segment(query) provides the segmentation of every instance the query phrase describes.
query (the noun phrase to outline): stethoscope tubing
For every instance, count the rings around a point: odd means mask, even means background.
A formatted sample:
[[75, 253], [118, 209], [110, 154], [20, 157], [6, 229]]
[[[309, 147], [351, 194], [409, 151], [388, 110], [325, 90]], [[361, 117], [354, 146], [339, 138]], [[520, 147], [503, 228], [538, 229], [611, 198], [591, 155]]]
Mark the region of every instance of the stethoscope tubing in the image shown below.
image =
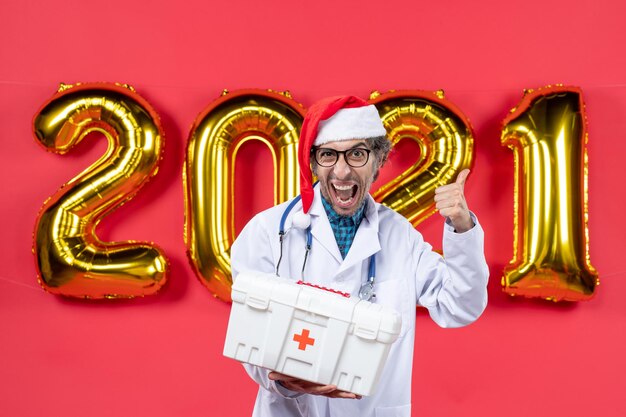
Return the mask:
[[[373, 289], [376, 272], [376, 261], [375, 254], [372, 254], [369, 259], [367, 282], [362, 285], [359, 292], [359, 297], [368, 301], [375, 296]], [[301, 195], [298, 195], [288, 204], [281, 217], [279, 225], [279, 230], [280, 252], [276, 268], [276, 275], [279, 276], [279, 268], [282, 260], [283, 252], [283, 241], [286, 233], [285, 228], [285, 224], [289, 214], [301, 199]], [[306, 230], [306, 239], [305, 254], [301, 274], [302, 281], [304, 281], [304, 273], [308, 257], [312, 244], [312, 237], [311, 226], [309, 225]]]

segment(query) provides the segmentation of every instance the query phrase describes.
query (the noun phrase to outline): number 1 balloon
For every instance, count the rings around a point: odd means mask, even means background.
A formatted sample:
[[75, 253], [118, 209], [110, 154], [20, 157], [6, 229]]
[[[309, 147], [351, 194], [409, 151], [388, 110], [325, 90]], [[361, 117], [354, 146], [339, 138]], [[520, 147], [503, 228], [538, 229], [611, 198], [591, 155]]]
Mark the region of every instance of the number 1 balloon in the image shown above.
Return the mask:
[[580, 88], [553, 86], [526, 93], [519, 106], [503, 121], [502, 143], [514, 151], [515, 177], [515, 203], [514, 256], [504, 271], [502, 282], [505, 292], [514, 295], [543, 298], [556, 301], [562, 300], [575, 301], [591, 299], [598, 284], [598, 274], [590, 262], [587, 221], [587, 156], [586, 152], [587, 132], [584, 105]]

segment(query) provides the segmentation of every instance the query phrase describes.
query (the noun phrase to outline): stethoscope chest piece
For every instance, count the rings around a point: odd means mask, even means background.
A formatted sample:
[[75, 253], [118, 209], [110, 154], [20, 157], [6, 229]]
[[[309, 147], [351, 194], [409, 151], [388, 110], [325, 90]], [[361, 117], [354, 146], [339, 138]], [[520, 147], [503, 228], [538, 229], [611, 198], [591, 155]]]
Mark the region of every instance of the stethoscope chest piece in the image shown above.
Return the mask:
[[375, 298], [373, 283], [368, 281], [362, 285], [359, 291], [359, 297], [361, 300], [368, 301], [372, 301], [373, 298]]

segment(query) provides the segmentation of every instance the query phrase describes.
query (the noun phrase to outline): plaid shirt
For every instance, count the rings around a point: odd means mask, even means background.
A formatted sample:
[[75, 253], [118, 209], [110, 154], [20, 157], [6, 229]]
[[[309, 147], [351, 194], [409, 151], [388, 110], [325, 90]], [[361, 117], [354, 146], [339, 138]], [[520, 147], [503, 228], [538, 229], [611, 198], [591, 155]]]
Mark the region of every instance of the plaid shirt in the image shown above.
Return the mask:
[[366, 200], [356, 212], [353, 216], [344, 216], [340, 215], [334, 211], [331, 204], [322, 197], [322, 202], [326, 212], [338, 246], [342, 256], [345, 259], [354, 239], [357, 230], [364, 216]]

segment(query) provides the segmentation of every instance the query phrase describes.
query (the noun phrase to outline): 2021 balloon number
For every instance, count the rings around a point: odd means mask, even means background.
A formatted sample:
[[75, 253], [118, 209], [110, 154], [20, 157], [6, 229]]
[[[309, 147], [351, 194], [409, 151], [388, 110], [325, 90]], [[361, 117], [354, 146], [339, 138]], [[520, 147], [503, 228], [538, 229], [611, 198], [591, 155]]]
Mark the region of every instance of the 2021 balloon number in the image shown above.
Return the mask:
[[[51, 293], [83, 298], [128, 298], [156, 293], [167, 280], [168, 260], [154, 243], [102, 242], [94, 231], [99, 221], [138, 192], [142, 185], [157, 172], [164, 137], [157, 112], [129, 86], [105, 82], [62, 87], [34, 116], [34, 134], [46, 149], [63, 155], [92, 131], [102, 132], [109, 142], [108, 152], [46, 201], [37, 219], [33, 247], [40, 284]], [[527, 92], [519, 106], [504, 122], [501, 143], [514, 150], [515, 172], [514, 257], [504, 271], [503, 286], [506, 293], [557, 300], [585, 300], [592, 297], [599, 280], [588, 256], [586, 130], [582, 92], [576, 88], [557, 86]], [[274, 165], [274, 202], [280, 204], [298, 193], [297, 143], [305, 109], [288, 94], [265, 90], [242, 90], [221, 95], [198, 116], [189, 135], [183, 178], [185, 186], [185, 242], [193, 270], [212, 295], [229, 302], [231, 285], [229, 249], [235, 238], [233, 207], [234, 167], [240, 147], [249, 140], [257, 140], [269, 147]], [[407, 138], [419, 145], [420, 157], [408, 169], [373, 193], [375, 199], [407, 217], [415, 226], [434, 213], [434, 188], [454, 180], [458, 172], [473, 165], [473, 132], [467, 117], [440, 92], [398, 91], [372, 94], [369, 101], [376, 105], [393, 144]]]

